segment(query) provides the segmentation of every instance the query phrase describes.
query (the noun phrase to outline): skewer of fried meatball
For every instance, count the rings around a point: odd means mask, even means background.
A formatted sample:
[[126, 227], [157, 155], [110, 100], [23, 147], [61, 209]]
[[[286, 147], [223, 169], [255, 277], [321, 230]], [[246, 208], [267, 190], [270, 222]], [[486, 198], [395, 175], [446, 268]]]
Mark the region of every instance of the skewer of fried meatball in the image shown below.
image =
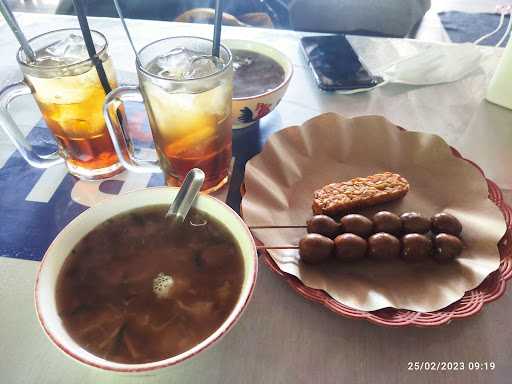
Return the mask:
[[459, 220], [454, 216], [446, 212], [438, 213], [428, 218], [416, 212], [407, 212], [400, 215], [387, 211], [382, 211], [375, 214], [371, 219], [359, 214], [349, 214], [344, 216], [338, 221], [326, 215], [316, 215], [307, 221], [307, 228], [308, 234], [299, 241], [299, 253], [302, 261], [309, 264], [320, 264], [333, 256], [342, 261], [353, 261], [362, 259], [366, 257], [376, 260], [389, 260], [400, 258], [408, 262], [418, 262], [432, 257], [439, 262], [448, 262], [459, 256], [463, 248], [463, 244], [460, 238], [462, 226]]

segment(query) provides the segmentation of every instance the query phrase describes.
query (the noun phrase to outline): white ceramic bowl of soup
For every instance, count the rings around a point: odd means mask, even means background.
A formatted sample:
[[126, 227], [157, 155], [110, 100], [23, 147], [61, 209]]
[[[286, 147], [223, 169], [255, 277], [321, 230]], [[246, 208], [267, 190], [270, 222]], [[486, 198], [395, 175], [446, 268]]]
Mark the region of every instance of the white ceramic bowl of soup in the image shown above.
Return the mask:
[[[232, 102], [232, 121], [234, 129], [243, 128], [249, 126], [268, 114], [277, 106], [283, 97], [289, 85], [293, 72], [293, 67], [292, 63], [288, 57], [278, 50], [268, 45], [254, 41], [244, 40], [223, 40], [223, 44], [225, 45], [235, 54], [234, 50], [246, 50], [261, 54], [276, 62], [284, 70], [284, 76], [282, 81], [272, 88], [261, 93], [242, 97], [233, 97]], [[234, 83], [234, 87], [238, 86]]]
[[134, 209], [152, 205], [167, 204], [173, 200], [179, 189], [168, 187], [159, 187], [146, 189], [116, 196], [85, 211], [71, 222], [62, 230], [49, 247], [42, 261], [36, 277], [35, 292], [35, 301], [37, 316], [44, 331], [54, 345], [66, 355], [87, 366], [125, 374], [143, 374], [177, 364], [196, 355], [225, 335], [237, 321], [246, 307], [254, 289], [257, 273], [257, 255], [255, 243], [247, 226], [231, 208], [216, 198], [203, 194], [198, 197], [196, 205], [197, 209], [215, 218], [222, 223], [235, 238], [241, 252], [243, 261], [244, 275], [240, 294], [234, 308], [218, 329], [205, 339], [190, 349], [178, 355], [159, 361], [140, 364], [126, 364], [109, 361], [94, 355], [83, 348], [73, 340], [66, 330], [57, 311], [56, 290], [59, 273], [67, 257], [78, 242], [88, 233], [101, 223], [117, 215]]

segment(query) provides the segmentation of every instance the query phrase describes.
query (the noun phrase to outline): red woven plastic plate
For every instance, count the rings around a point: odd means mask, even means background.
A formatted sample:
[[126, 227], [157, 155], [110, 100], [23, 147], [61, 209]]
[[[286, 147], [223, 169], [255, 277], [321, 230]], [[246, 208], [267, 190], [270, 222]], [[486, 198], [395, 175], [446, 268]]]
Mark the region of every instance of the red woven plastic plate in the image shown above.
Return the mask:
[[[286, 281], [294, 290], [307, 299], [322, 304], [330, 310], [339, 315], [355, 319], [365, 319], [374, 324], [396, 327], [403, 326], [418, 326], [422, 327], [443, 325], [453, 320], [468, 317], [479, 312], [485, 304], [498, 299], [504, 293], [507, 280], [512, 277], [512, 208], [504, 202], [502, 192], [496, 184], [488, 179], [486, 179], [488, 185], [489, 197], [503, 213], [508, 230], [498, 244], [501, 260], [499, 269], [492, 273], [476, 288], [468, 292], [458, 301], [443, 309], [433, 312], [422, 313], [409, 310], [401, 310], [393, 308], [387, 308], [375, 311], [363, 311], [351, 308], [337, 301], [328, 295], [325, 291], [305, 286], [297, 277], [281, 271], [277, 265], [267, 252], [260, 251], [267, 266]], [[454, 155], [467, 161], [474, 166], [485, 176], [482, 170], [474, 163], [462, 157], [458, 151], [451, 147]]]

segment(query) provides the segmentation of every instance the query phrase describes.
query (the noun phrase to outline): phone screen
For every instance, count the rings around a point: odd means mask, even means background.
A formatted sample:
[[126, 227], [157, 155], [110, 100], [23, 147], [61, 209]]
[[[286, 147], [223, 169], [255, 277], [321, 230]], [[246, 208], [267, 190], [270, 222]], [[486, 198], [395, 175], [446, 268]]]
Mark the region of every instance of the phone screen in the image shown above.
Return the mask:
[[350, 44], [344, 35], [326, 35], [322, 36], [310, 36], [301, 38], [301, 44], [311, 66], [317, 82], [322, 89], [331, 90], [349, 90], [374, 87], [382, 81], [382, 78], [372, 75], [362, 63]]

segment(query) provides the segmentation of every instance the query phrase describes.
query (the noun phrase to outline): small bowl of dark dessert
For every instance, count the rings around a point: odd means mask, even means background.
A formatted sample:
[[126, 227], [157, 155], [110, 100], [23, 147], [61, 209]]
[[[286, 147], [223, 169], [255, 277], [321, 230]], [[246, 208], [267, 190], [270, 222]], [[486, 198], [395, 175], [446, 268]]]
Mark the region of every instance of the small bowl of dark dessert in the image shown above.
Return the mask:
[[37, 274], [35, 289], [36, 312], [42, 328], [53, 343], [68, 356], [87, 366], [120, 373], [135, 374], [158, 370], [171, 366], [194, 356], [225, 335], [238, 320], [249, 301], [256, 281], [257, 267], [256, 247], [247, 226], [233, 210], [215, 198], [201, 193], [184, 224], [177, 225], [165, 217], [169, 204], [176, 195], [178, 188], [161, 187], [142, 190], [117, 196], [82, 213], [62, 230], [47, 250]]
[[242, 128], [250, 125], [271, 112], [279, 103], [287, 90], [293, 71], [293, 65], [286, 55], [271, 46], [254, 41], [238, 40], [227, 40], [222, 42], [232, 51], [234, 73], [232, 110], [233, 128]]

